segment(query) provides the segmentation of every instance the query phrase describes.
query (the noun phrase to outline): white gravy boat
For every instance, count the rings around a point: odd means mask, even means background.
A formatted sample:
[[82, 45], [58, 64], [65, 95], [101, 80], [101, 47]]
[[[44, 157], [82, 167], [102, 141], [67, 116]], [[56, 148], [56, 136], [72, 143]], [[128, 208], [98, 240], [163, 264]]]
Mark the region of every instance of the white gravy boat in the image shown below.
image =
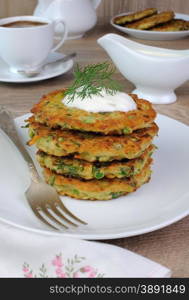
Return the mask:
[[137, 88], [131, 92], [136, 94], [140, 97], [148, 100], [153, 103], [160, 104], [166, 104], [176, 102], [176, 95], [173, 91], [189, 79], [189, 50], [174, 50], [155, 47], [145, 45], [135, 42], [116, 34], [106, 34], [97, 41], [107, 52], [123, 76], [133, 83]]

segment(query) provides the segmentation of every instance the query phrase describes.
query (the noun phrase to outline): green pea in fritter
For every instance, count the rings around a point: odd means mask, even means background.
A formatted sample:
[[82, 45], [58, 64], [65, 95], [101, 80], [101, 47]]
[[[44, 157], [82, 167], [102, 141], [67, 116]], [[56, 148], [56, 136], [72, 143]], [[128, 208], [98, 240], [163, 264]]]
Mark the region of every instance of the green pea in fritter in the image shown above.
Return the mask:
[[66, 131], [55, 129], [51, 129], [38, 123], [30, 123], [29, 127], [31, 139], [27, 144], [31, 145], [35, 144], [38, 149], [48, 154], [60, 157], [61, 156], [68, 156], [72, 154], [73, 158], [85, 160], [91, 162], [97, 161], [104, 162], [116, 160], [131, 159], [139, 157], [150, 145], [154, 137], [158, 132], [158, 127], [154, 122], [150, 127], [138, 130], [127, 136], [124, 135], [120, 136], [107, 136], [91, 133], [83, 133], [75, 131]]
[[100, 112], [98, 113], [90, 112], [73, 107], [68, 107], [64, 101], [64, 94], [67, 89], [64, 89], [59, 91], [55, 91], [47, 95], [43, 96], [39, 103], [34, 106], [32, 110], [34, 121], [47, 126], [51, 128], [59, 128], [65, 130], [75, 130], [99, 133], [106, 135], [117, 134], [129, 134], [136, 130], [150, 126], [150, 124], [154, 122], [156, 115], [156, 113], [152, 106], [152, 104], [146, 100], [140, 99], [134, 94], [130, 94], [130, 95], [137, 106], [137, 109], [126, 112], [117, 111], [111, 112]]
[[81, 178], [86, 180], [95, 179], [101, 180], [103, 178], [123, 178], [132, 176], [140, 173], [155, 149], [156, 146], [150, 145], [139, 158], [134, 159], [130, 160], [117, 161], [102, 163], [92, 163], [82, 160], [75, 159], [67, 157], [57, 157], [49, 155], [42, 151], [38, 151], [37, 155], [37, 159], [40, 164], [42, 168], [47, 168], [56, 173], [59, 174], [72, 177]]
[[120, 179], [117, 178], [111, 179], [104, 178], [100, 180], [93, 179], [91, 180], [83, 180], [75, 178], [67, 177], [62, 175], [58, 175], [45, 167], [44, 172], [44, 176], [47, 183], [51, 185], [56, 189], [59, 194], [72, 197], [77, 199], [90, 200], [108, 200], [120, 197], [127, 194], [135, 191], [141, 186], [145, 183], [149, 181], [151, 176], [151, 172], [150, 165], [153, 160], [149, 159], [146, 165], [142, 170], [141, 173], [128, 178]]

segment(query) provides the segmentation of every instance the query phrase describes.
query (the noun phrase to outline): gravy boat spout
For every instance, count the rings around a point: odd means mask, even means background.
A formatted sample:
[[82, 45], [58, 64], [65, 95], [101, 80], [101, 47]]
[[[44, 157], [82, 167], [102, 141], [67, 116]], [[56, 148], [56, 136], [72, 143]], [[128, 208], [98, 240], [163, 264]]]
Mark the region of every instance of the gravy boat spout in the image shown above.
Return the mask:
[[148, 100], [153, 103], [160, 104], [164, 104], [171, 103], [176, 101], [176, 95], [174, 91], [177, 88], [189, 79], [189, 50], [174, 50], [155, 47], [145, 45], [135, 42], [116, 34], [107, 34], [97, 40], [97, 41], [105, 50], [109, 55], [116, 66], [125, 78], [132, 82], [137, 88], [131, 92], [136, 94], [140, 97]]

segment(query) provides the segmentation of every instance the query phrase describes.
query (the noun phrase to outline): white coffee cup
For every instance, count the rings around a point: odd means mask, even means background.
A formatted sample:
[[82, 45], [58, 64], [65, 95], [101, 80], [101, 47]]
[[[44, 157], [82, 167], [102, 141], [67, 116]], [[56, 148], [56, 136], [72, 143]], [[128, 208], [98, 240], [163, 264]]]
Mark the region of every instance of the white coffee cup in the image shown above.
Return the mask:
[[[12, 17], [0, 19], [0, 55], [3, 60], [9, 65], [11, 72], [26, 71], [34, 70], [39, 68], [44, 62], [50, 53], [54, 52], [62, 46], [66, 38], [67, 34], [67, 28], [65, 23], [62, 19], [58, 19], [54, 21], [50, 20], [46, 18], [30, 16], [20, 16], [16, 17]], [[38, 22], [42, 24], [29, 27], [3, 27], [3, 25], [9, 26], [11, 22], [12, 23], [18, 22], [22, 21]], [[61, 40], [58, 45], [54, 46], [55, 34], [55, 28], [60, 24], [62, 24], [62, 35]]]

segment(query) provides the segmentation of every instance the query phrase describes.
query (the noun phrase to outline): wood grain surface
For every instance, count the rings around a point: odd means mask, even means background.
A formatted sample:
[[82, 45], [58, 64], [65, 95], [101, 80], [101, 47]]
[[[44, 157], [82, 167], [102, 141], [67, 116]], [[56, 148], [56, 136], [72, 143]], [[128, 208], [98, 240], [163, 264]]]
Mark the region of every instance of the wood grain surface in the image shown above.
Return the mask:
[[[99, 7], [97, 12], [98, 16], [98, 22], [101, 24], [105, 24], [109, 22], [109, 18], [114, 15], [121, 12], [132, 11], [143, 9], [150, 7], [156, 7], [160, 10], [169, 10], [171, 9], [177, 12], [184, 13], [189, 13], [189, 1], [185, 0], [102, 0], [101, 4]], [[9, 16], [22, 15], [32, 14], [37, 3], [37, 0], [0, 0], [0, 17], [5, 17]]]
[[[123, 239], [104, 241], [107, 243], [118, 245], [145, 256], [153, 260], [166, 266], [171, 269], [173, 273], [173, 277], [189, 277], [189, 216], [180, 221], [163, 229], [150, 233], [138, 236]], [[53, 79], [35, 83], [25, 84], [10, 84], [0, 83], [0, 104], [4, 105], [14, 113], [15, 117], [29, 112], [34, 103], [36, 103], [42, 95], [56, 89], [60, 89], [69, 85], [73, 78], [71, 70], [67, 74]], [[61, 52], [68, 53], [72, 51], [77, 51], [77, 56], [76, 61], [82, 65], [104, 61], [110, 59], [103, 50], [96, 42], [97, 38], [108, 32], [117, 32], [109, 25], [105, 27], [100, 26], [87, 33], [83, 39], [77, 40], [67, 41], [63, 47]], [[169, 105], [156, 105], [155, 107], [158, 111], [181, 121], [189, 125], [189, 82], [187, 82], [175, 91], [178, 97], [177, 102]], [[166, 48], [181, 49], [189, 49], [189, 38], [183, 40], [166, 42], [160, 41], [147, 41], [141, 40], [142, 43], [154, 45]], [[121, 74], [117, 72], [115, 77], [123, 83], [126, 92], [131, 92], [133, 88], [132, 83], [128, 82]], [[173, 132], [174, 135], [174, 127]]]

